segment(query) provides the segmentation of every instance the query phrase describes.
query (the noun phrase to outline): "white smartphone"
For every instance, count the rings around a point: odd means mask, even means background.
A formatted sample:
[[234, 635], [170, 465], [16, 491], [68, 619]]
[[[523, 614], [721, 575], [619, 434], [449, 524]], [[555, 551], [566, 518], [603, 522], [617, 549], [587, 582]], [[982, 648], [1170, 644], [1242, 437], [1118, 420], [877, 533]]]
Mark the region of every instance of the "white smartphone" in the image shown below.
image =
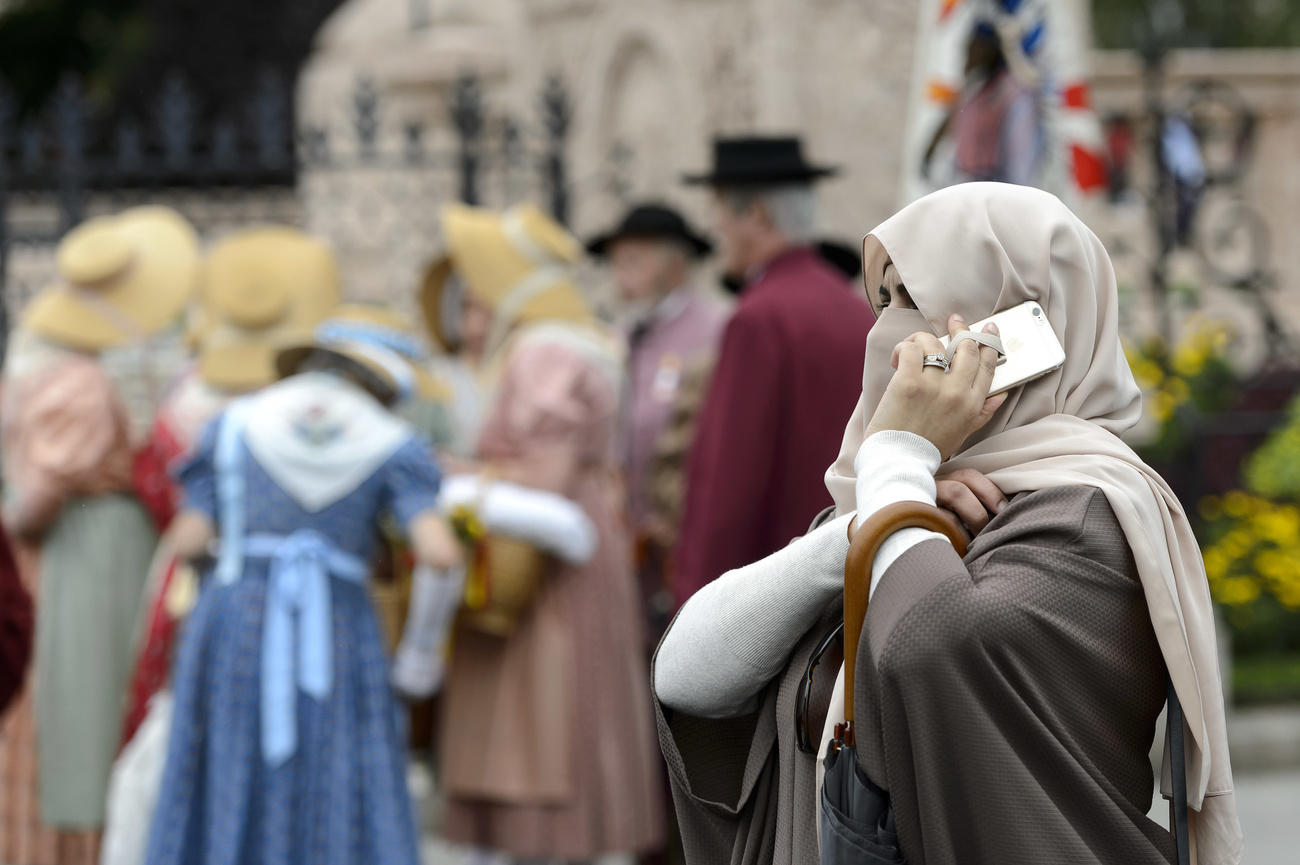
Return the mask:
[[[970, 331], [980, 332], [990, 321], [997, 325], [1006, 355], [996, 370], [989, 392], [990, 396], [999, 394], [1043, 376], [1061, 367], [1065, 359], [1065, 353], [1038, 301], [1028, 301], [970, 325]], [[950, 338], [946, 336], [940, 339], [946, 348]]]

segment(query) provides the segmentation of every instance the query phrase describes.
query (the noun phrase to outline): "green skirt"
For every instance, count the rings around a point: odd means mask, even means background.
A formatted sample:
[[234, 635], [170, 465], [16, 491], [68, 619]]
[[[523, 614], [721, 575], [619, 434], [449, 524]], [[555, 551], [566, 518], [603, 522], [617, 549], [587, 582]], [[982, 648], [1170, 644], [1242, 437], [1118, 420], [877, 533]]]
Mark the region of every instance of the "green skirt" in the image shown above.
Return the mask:
[[120, 743], [125, 697], [143, 588], [157, 539], [151, 520], [135, 499], [122, 494], [70, 500], [63, 508], [41, 545], [35, 686], [35, 707], [38, 741], [42, 816], [44, 823], [61, 829], [96, 828], [103, 824], [108, 780]]

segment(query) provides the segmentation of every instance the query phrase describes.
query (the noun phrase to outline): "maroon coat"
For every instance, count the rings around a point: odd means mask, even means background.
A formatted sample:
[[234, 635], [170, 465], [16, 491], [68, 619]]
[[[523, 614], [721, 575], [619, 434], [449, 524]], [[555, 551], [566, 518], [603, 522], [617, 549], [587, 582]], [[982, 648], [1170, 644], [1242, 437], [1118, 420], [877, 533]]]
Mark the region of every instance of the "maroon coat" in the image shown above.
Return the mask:
[[725, 571], [763, 558], [803, 533], [817, 513], [832, 502], [822, 480], [826, 469], [837, 457], [846, 423], [860, 396], [866, 336], [875, 319], [864, 296], [807, 247], [781, 254], [747, 287], [725, 332], [714, 377], [701, 414], [689, 462], [685, 516], [678, 551], [675, 591], [679, 604]]
[[0, 526], [0, 713], [5, 709], [12, 698], [21, 690], [31, 653], [34, 622], [34, 612], [31, 598], [24, 587], [5, 530]]

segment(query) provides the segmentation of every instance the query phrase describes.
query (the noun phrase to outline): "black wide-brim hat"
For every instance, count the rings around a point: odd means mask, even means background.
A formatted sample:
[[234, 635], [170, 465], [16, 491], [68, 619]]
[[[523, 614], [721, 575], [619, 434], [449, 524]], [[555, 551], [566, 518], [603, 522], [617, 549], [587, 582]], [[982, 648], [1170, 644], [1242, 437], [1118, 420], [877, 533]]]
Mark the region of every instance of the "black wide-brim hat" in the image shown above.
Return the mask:
[[713, 144], [713, 168], [709, 173], [683, 175], [685, 183], [715, 186], [774, 185], [785, 183], [809, 182], [838, 174], [838, 167], [812, 165], [805, 160], [800, 140], [796, 137], [738, 137], [734, 138], [715, 138]]
[[614, 229], [591, 238], [585, 246], [591, 255], [602, 258], [607, 255], [610, 245], [619, 240], [627, 238], [667, 239], [681, 242], [688, 248], [694, 258], [703, 258], [713, 251], [713, 245], [709, 240], [694, 231], [679, 212], [673, 209], [659, 204], [643, 204], [632, 208]]

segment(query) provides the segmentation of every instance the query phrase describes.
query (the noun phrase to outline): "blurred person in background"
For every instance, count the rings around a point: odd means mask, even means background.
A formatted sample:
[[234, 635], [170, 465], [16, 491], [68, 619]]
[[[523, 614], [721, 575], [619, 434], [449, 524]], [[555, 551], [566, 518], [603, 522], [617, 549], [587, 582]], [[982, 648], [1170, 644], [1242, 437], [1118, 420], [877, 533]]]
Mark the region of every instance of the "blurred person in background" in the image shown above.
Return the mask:
[[427, 266], [422, 276], [418, 295], [425, 322], [438, 350], [430, 362], [431, 370], [449, 391], [446, 404], [449, 424], [445, 453], [455, 459], [470, 460], [476, 452], [479, 434], [487, 407], [491, 377], [487, 365], [487, 344], [493, 311], [464, 289], [457, 274], [448, 271], [447, 259], [441, 256]]
[[434, 508], [441, 478], [425, 443], [388, 408], [419, 389], [420, 373], [393, 345], [390, 333], [353, 315], [320, 324], [311, 340], [281, 350], [276, 359], [282, 381], [233, 404], [208, 428], [179, 474], [186, 498], [171, 532], [177, 554], [197, 560], [216, 550], [179, 647], [174, 680], [175, 715], [146, 860], [151, 865], [264, 861], [282, 863], [418, 863], [418, 841], [406, 779], [406, 756], [383, 639], [365, 585], [376, 548], [378, 515], [391, 510], [408, 532], [417, 559], [438, 568], [455, 566], [460, 548]]
[[[192, 312], [192, 330], [198, 358], [168, 387], [147, 441], [135, 460], [135, 486], [163, 535], [149, 576], [140, 642], [129, 692], [123, 741], [128, 743], [147, 713], [150, 699], [168, 681], [178, 620], [194, 597], [193, 571], [180, 568], [165, 533], [180, 503], [181, 490], [169, 469], [197, 444], [201, 432], [233, 399], [260, 389], [276, 381], [275, 352], [280, 341], [312, 331], [337, 305], [341, 296], [337, 261], [328, 246], [300, 230], [286, 226], [265, 226], [237, 231], [214, 244], [204, 258], [200, 272], [197, 305]], [[179, 573], [185, 585], [174, 581]]]
[[965, 69], [965, 84], [949, 113], [934, 133], [922, 159], [922, 175], [929, 177], [934, 157], [944, 139], [950, 137], [953, 143], [953, 166], [938, 180], [951, 183], [985, 180], [1030, 185], [1039, 180], [1045, 151], [1042, 108], [1036, 87], [1021, 78], [1030, 76], [1032, 68], [1028, 62], [1017, 62], [1013, 70], [1006, 51], [1021, 51], [1019, 44], [1004, 49], [1006, 43], [991, 19], [976, 21], [968, 42]]
[[[710, 367], [728, 314], [726, 306], [689, 284], [692, 265], [711, 254], [713, 244], [693, 230], [676, 210], [657, 204], [641, 204], [630, 209], [617, 226], [591, 239], [586, 246], [591, 256], [608, 262], [625, 318], [624, 334], [627, 354], [627, 379], [623, 405], [622, 458], [641, 594], [647, 620], [649, 647], [656, 645], [675, 607], [670, 581], [669, 558], [679, 504], [658, 502], [650, 491], [650, 472], [660, 441], [681, 402], [683, 381], [695, 367]], [[691, 420], [678, 415], [674, 429]], [[691, 401], [691, 409], [698, 410], [699, 399]]]
[[[448, 207], [443, 214], [446, 255], [427, 284], [426, 311], [464, 310], [468, 302], [490, 313], [484, 343], [486, 364], [497, 371], [476, 455], [485, 476], [560, 495], [581, 507], [598, 534], [594, 555], [581, 565], [541, 560], [537, 591], [508, 627], [491, 629], [463, 620], [455, 634], [445, 689], [440, 765], [445, 804], [443, 834], [453, 842], [474, 846], [476, 861], [589, 861], [604, 853], [647, 853], [663, 844], [664, 818], [644, 656], [643, 626], [624, 521], [615, 452], [623, 362], [617, 341], [599, 329], [569, 273], [582, 251], [575, 238], [530, 204], [500, 212], [463, 206]], [[479, 546], [473, 563], [495, 581], [489, 547]], [[449, 344], [443, 318], [433, 318], [429, 328], [444, 346]]]
[[143, 206], [83, 223], [64, 238], [57, 251], [58, 282], [41, 292], [26, 309], [6, 359], [2, 437], [5, 484], [4, 522], [18, 544], [23, 576], [37, 603], [35, 701], [25, 697], [7, 721], [1, 755], [5, 801], [0, 829], [0, 861], [32, 864], [96, 862], [108, 780], [122, 729], [122, 698], [130, 671], [130, 653], [145, 580], [157, 536], [151, 519], [132, 491], [133, 450], [127, 409], [98, 360], [99, 352], [159, 333], [175, 323], [194, 292], [199, 262], [197, 240], [191, 226], [173, 210]]
[[718, 360], [691, 449], [676, 582], [678, 604], [725, 571], [764, 557], [804, 531], [812, 518], [831, 502], [816, 477], [816, 467], [833, 457], [839, 444], [835, 430], [851, 412], [857, 397], [857, 382], [840, 371], [862, 361], [866, 336], [874, 320], [869, 306], [850, 289], [842, 274], [817, 253], [812, 245], [816, 225], [813, 183], [835, 170], [806, 163], [798, 138], [747, 137], [714, 141], [714, 166], [709, 174], [687, 177], [688, 182], [710, 185], [716, 194], [716, 220], [725, 271], [747, 276], [738, 306], [725, 329]]

